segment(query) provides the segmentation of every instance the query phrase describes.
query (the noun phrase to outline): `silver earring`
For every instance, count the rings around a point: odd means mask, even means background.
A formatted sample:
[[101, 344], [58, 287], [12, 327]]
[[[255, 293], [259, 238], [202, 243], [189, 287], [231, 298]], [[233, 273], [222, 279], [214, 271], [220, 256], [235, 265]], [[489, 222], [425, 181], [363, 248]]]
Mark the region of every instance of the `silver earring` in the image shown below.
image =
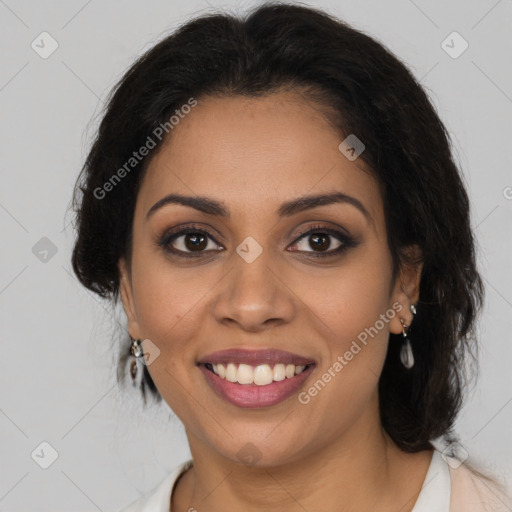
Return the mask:
[[135, 357], [139, 357], [143, 355], [143, 352], [140, 339], [134, 339], [130, 348], [130, 350], [131, 354]]
[[412, 368], [414, 365], [414, 357], [410, 341], [407, 335], [408, 330], [409, 326], [405, 324], [404, 320], [400, 319], [403, 326], [403, 332], [404, 340], [400, 352], [400, 359], [403, 365], [408, 369]]
[[140, 360], [141, 356], [143, 356], [143, 352], [140, 339], [132, 340], [130, 348], [130, 354], [127, 361], [127, 370], [131, 378], [133, 386], [136, 387], [141, 386], [142, 382], [143, 370], [143, 364]]

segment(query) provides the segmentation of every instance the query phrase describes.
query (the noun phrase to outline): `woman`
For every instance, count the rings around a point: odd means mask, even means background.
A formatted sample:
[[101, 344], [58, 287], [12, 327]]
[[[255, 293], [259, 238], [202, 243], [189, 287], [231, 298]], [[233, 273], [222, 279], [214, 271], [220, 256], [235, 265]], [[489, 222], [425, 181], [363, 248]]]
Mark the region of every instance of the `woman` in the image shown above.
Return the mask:
[[[450, 449], [458, 446], [452, 430], [468, 382], [463, 369], [475, 353], [474, 326], [484, 296], [470, 224], [468, 197], [450, 151], [448, 134], [423, 90], [403, 64], [378, 42], [320, 11], [297, 5], [275, 4], [258, 7], [244, 20], [221, 14], [198, 17], [156, 45], [133, 65], [114, 90], [78, 183], [75, 199], [78, 231], [72, 266], [83, 285], [101, 296], [123, 301], [129, 335], [119, 367], [140, 383], [142, 394], [164, 400], [184, 424], [193, 458], [175, 469], [152, 493], [129, 506], [125, 511], [331, 510], [397, 512], [509, 510], [505, 487], [473, 469]], [[432, 442], [440, 438], [449, 446], [443, 455]]]

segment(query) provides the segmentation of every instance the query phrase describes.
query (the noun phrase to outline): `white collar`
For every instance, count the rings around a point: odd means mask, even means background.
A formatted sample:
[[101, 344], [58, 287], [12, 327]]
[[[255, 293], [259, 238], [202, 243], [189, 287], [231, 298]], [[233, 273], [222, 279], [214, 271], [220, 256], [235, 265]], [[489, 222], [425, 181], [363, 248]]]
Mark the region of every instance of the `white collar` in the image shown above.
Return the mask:
[[420, 494], [411, 512], [449, 512], [450, 508], [451, 488], [451, 479], [448, 465], [438, 450], [434, 449], [431, 462], [421, 489]]

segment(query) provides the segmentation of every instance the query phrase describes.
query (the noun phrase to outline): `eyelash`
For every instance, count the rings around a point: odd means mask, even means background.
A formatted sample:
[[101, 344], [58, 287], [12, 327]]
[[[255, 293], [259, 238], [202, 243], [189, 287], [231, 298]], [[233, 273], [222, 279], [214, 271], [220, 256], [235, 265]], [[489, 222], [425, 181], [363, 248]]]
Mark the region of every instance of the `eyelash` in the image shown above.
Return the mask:
[[[301, 239], [314, 234], [323, 234], [332, 236], [338, 239], [341, 243], [340, 247], [325, 253], [312, 251], [302, 251], [313, 255], [315, 258], [332, 257], [339, 255], [348, 249], [358, 245], [358, 241], [342, 232], [324, 225], [315, 225], [300, 233], [292, 245], [296, 245]], [[158, 241], [157, 245], [162, 248], [167, 252], [174, 255], [185, 258], [197, 258], [203, 255], [206, 251], [200, 251], [194, 254], [193, 252], [188, 253], [180, 250], [173, 249], [170, 244], [175, 240], [181, 236], [189, 234], [201, 234], [219, 245], [209, 232], [199, 227], [192, 225], [177, 231], [166, 232]]]

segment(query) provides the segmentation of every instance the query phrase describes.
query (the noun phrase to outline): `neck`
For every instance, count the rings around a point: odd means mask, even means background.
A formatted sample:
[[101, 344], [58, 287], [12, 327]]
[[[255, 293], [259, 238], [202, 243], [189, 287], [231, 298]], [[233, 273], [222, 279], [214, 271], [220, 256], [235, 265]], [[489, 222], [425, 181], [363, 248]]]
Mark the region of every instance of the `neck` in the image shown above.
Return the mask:
[[220, 455], [187, 431], [194, 465], [181, 479], [173, 494], [172, 512], [192, 511], [227, 512], [242, 510], [252, 512], [264, 510], [268, 512], [316, 510], [341, 510], [345, 512], [359, 512], [363, 510], [396, 511], [407, 512], [412, 509], [419, 493], [430, 463], [432, 452], [427, 451], [410, 454], [401, 451], [383, 430], [378, 422], [368, 422], [368, 418], [363, 417], [347, 432], [321, 447], [315, 446], [298, 460], [283, 464], [259, 466], [245, 466]]

